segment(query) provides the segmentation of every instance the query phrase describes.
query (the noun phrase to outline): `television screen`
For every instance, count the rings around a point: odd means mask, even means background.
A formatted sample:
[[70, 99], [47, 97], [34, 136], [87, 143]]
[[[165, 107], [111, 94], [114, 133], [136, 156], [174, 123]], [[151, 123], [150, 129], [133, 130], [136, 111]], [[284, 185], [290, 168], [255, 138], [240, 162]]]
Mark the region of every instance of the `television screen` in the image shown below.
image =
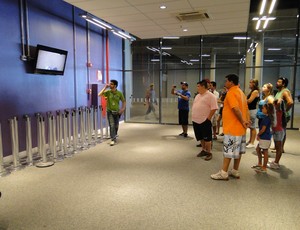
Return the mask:
[[37, 45], [37, 55], [35, 73], [45, 74], [62, 75], [64, 74], [65, 67], [67, 56], [68, 51], [58, 49], [41, 45]]

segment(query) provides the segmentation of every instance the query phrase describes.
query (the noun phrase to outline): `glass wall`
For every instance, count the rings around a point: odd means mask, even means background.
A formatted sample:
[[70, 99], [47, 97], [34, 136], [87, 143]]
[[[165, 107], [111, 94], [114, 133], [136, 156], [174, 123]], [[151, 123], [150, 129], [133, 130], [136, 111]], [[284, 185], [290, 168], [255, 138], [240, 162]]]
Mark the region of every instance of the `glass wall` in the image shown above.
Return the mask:
[[[126, 74], [132, 73], [132, 94], [130, 100], [130, 116], [126, 116], [126, 121], [137, 122], [178, 124], [177, 105], [177, 97], [171, 94], [171, 89], [174, 84], [179, 88], [181, 81], [188, 82], [192, 96], [190, 106], [193, 102], [193, 98], [196, 93], [196, 83], [200, 80], [207, 78], [217, 83], [217, 90], [222, 91], [224, 83], [224, 78], [227, 74], [234, 73], [240, 76], [240, 87], [247, 93], [249, 92], [248, 85], [249, 80], [253, 78], [259, 79], [260, 85], [268, 82], [272, 83], [275, 88], [278, 77], [283, 76], [289, 80], [288, 87], [291, 91], [295, 102], [292, 112], [294, 119], [289, 124], [289, 128], [300, 128], [300, 103], [297, 96], [300, 95], [299, 58], [299, 47], [296, 34], [299, 26], [297, 17], [298, 9], [286, 9], [276, 11], [276, 23], [272, 22], [265, 31], [256, 31], [255, 24], [251, 19], [254, 15], [250, 15], [248, 33], [210, 35], [164, 39], [139, 40], [131, 43], [132, 57], [132, 69], [126, 69]], [[153, 110], [149, 113], [146, 97], [152, 83], [155, 92], [156, 102]]]

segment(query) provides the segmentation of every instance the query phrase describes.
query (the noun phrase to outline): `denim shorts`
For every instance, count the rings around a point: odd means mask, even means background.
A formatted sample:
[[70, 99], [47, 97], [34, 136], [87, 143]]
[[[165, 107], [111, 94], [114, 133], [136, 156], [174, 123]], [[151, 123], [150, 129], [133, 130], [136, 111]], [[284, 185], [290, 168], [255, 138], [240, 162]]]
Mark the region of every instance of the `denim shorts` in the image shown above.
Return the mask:
[[274, 131], [273, 136], [274, 141], [283, 141], [285, 133], [285, 131], [283, 130], [281, 131]]

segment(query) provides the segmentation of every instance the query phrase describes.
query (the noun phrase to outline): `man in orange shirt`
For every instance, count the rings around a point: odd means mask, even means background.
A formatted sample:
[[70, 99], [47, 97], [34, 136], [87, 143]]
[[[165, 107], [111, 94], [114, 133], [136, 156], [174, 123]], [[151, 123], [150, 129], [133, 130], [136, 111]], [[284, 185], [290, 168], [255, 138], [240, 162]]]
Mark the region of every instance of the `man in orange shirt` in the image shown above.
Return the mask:
[[[249, 112], [247, 103], [247, 99], [243, 91], [239, 87], [239, 77], [234, 74], [230, 74], [225, 77], [226, 79], [225, 86], [228, 90], [226, 97], [224, 101], [223, 116], [223, 129], [224, 133], [223, 152], [223, 156], [224, 156], [222, 169], [217, 173], [211, 175], [211, 178], [217, 180], [228, 180], [228, 176], [231, 176], [235, 178], [239, 179], [240, 177], [238, 170], [241, 158], [241, 154], [245, 154], [246, 140], [246, 130], [249, 125]], [[233, 169], [228, 172], [229, 165], [232, 159], [234, 159], [234, 164]]]

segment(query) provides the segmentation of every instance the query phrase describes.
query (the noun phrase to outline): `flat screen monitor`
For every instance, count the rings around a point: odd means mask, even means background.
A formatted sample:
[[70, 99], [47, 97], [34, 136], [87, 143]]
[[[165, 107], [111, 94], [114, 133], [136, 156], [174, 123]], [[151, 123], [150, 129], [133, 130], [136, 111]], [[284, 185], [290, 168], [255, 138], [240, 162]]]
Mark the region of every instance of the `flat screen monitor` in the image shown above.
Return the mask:
[[61, 75], [65, 74], [64, 73], [66, 62], [68, 51], [63, 50], [50, 47], [42, 45], [37, 45], [37, 57], [36, 62], [35, 73], [42, 74]]

